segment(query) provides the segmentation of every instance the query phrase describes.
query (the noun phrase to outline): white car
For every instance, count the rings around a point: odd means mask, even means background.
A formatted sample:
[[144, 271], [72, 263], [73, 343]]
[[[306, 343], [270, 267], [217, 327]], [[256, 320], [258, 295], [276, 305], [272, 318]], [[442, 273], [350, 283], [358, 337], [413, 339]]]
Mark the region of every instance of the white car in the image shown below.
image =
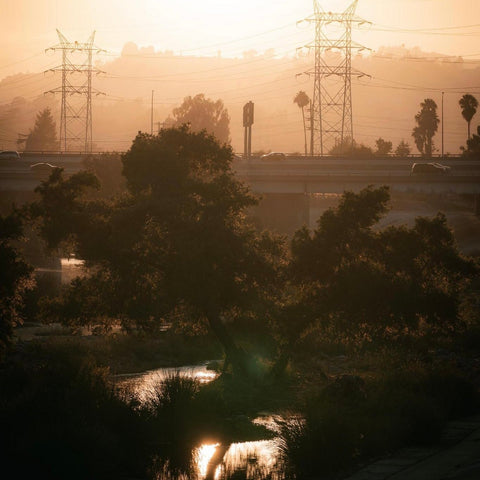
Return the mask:
[[34, 164], [30, 165], [30, 168], [36, 177], [41, 180], [46, 180], [51, 174], [55, 168], [60, 168], [45, 162], [41, 162]]

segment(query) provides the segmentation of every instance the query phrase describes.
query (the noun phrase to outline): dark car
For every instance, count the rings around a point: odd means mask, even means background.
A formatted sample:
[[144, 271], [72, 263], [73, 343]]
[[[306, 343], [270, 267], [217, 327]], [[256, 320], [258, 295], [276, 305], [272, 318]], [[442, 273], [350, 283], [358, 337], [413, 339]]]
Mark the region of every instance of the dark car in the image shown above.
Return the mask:
[[264, 160], [284, 160], [286, 157], [287, 156], [283, 153], [279, 152], [271, 152], [261, 156], [261, 159]]
[[450, 167], [434, 162], [429, 163], [415, 163], [412, 165], [411, 172], [412, 175], [420, 175], [425, 174], [429, 175], [434, 174], [450, 174]]
[[16, 151], [0, 151], [0, 159], [20, 159], [20, 154]]

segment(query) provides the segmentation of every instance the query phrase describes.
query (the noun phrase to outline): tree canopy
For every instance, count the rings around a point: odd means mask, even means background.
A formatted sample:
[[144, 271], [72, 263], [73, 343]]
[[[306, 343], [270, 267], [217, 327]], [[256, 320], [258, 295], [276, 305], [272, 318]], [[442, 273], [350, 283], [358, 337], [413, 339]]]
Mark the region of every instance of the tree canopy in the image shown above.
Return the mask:
[[85, 199], [81, 194], [86, 187], [95, 186], [96, 181], [92, 174], [81, 172], [65, 180], [59, 169], [37, 189], [42, 198], [34, 207], [44, 236], [52, 248], [69, 238], [75, 254], [93, 268], [90, 277], [77, 280], [64, 298], [63, 310], [77, 321], [87, 322], [92, 313], [123, 319], [125, 325], [132, 324], [150, 326], [182, 309], [193, 320], [206, 321], [223, 346], [230, 360], [239, 362], [239, 352], [223, 321], [234, 310], [248, 310], [258, 301], [275, 275], [279, 244], [268, 235], [260, 235], [245, 223], [244, 210], [257, 202], [244, 185], [235, 179], [231, 166], [233, 154], [230, 146], [220, 145], [216, 139], [205, 132], [191, 132], [186, 126], [161, 130], [157, 136], [140, 133], [122, 159], [128, 192], [112, 202]]
[[2, 276], [2, 280], [0, 283], [0, 359], [1, 361], [12, 340], [13, 327], [22, 321], [22, 310], [24, 295], [28, 289], [33, 288], [34, 283], [32, 275], [33, 268], [26, 263], [21, 257], [14, 243], [22, 234], [22, 221], [17, 211], [7, 216], [0, 216], [0, 269]]
[[57, 141], [56, 124], [52, 116], [50, 108], [47, 107], [37, 114], [34, 127], [27, 136], [18, 140], [18, 145], [25, 144], [25, 151], [56, 151], [59, 147], [59, 142]]
[[440, 214], [432, 218], [417, 218], [413, 227], [399, 226], [379, 230], [375, 225], [386, 212], [389, 199], [388, 187], [374, 188], [370, 187], [358, 193], [345, 192], [337, 208], [328, 210], [322, 215], [313, 231], [304, 228], [295, 233], [291, 247], [290, 279], [298, 295], [289, 304], [283, 327], [291, 339], [298, 338], [314, 324], [320, 325], [324, 332], [333, 328], [339, 335], [377, 339], [393, 338], [405, 332], [416, 332], [424, 323], [439, 331], [447, 332], [457, 324], [460, 298], [459, 293], [469, 278], [477, 273], [477, 264], [459, 254], [452, 232], [447, 226], [445, 216]]
[[220, 143], [230, 143], [230, 132], [229, 128], [230, 118], [228, 112], [224, 106], [223, 101], [219, 99], [215, 101], [205, 98], [205, 94], [198, 94], [193, 97], [189, 96], [185, 97], [182, 104], [173, 110], [173, 125], [178, 127], [184, 124], [189, 124], [192, 131], [197, 132], [205, 130], [210, 134], [215, 136]]
[[343, 141], [338, 141], [335, 146], [330, 149], [328, 153], [331, 155], [348, 156], [356, 158], [370, 158], [374, 156], [373, 150], [369, 147], [363, 144], [357, 142], [349, 137], [345, 137]]
[[378, 155], [383, 156], [388, 155], [391, 153], [392, 149], [392, 143], [391, 141], [387, 141], [382, 138], [378, 138], [376, 141], [376, 149], [375, 154]]
[[433, 99], [426, 99], [420, 104], [421, 110], [415, 115], [415, 119], [417, 126], [413, 128], [412, 136], [414, 137], [415, 143], [421, 154], [429, 158], [431, 157], [434, 149], [433, 138], [438, 128], [440, 121], [437, 114], [437, 105]]
[[477, 129], [477, 134], [473, 134], [467, 141], [467, 148], [468, 149], [464, 150], [464, 155], [467, 156], [471, 157], [475, 159], [480, 160], [480, 126], [478, 126]]
[[410, 145], [402, 139], [395, 150], [395, 155], [399, 157], [409, 156], [411, 152]]

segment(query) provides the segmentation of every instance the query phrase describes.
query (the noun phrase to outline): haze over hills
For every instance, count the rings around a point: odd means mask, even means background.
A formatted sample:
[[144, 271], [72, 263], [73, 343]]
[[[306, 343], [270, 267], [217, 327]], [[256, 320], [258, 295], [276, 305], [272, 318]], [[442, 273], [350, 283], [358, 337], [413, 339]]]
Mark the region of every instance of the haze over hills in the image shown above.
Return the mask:
[[[222, 99], [230, 115], [230, 130], [233, 148], [241, 153], [243, 146], [242, 108], [249, 99], [255, 103], [255, 122], [253, 128], [253, 151], [303, 152], [303, 131], [301, 111], [292, 101], [296, 93], [302, 89], [312, 98], [313, 78], [301, 74], [313, 66], [313, 55], [278, 56], [271, 49], [261, 54], [252, 50], [244, 53], [242, 58], [224, 58], [219, 51], [217, 56], [185, 56], [166, 51], [155, 51], [152, 47], [140, 48], [129, 41], [119, 57], [97, 56], [97, 67], [106, 73], [94, 77], [94, 87], [107, 95], [93, 97], [93, 137], [96, 150], [126, 150], [139, 130], [150, 132], [151, 94], [154, 89], [154, 123], [163, 122], [186, 96], [203, 92], [208, 99]], [[440, 118], [442, 90], [444, 97], [445, 152], [458, 153], [460, 146], [465, 144], [467, 128], [457, 102], [465, 92], [480, 97], [480, 62], [425, 52], [418, 48], [410, 49], [403, 47], [381, 47], [374, 54], [358, 55], [353, 60], [353, 67], [371, 76], [352, 80], [354, 135], [356, 142], [372, 146], [379, 137], [392, 141], [395, 147], [403, 138], [412, 146], [412, 152], [416, 152], [411, 134], [420, 103], [426, 98], [433, 98], [437, 103]], [[58, 125], [60, 96], [42, 94], [62, 84], [60, 74], [51, 72], [21, 73], [4, 78], [0, 83], [0, 149], [16, 148], [17, 133], [27, 133], [33, 126], [36, 114], [47, 105], [51, 107]], [[435, 139], [437, 149], [441, 146], [440, 127]], [[471, 123], [475, 129], [480, 120], [477, 116]], [[52, 65], [61, 62], [52, 58]]]

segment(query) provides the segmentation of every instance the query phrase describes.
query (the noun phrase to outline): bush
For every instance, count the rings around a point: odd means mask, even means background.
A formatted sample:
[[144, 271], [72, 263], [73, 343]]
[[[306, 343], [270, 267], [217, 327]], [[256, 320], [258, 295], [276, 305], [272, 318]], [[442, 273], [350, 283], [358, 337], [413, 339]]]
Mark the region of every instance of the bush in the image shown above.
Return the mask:
[[460, 371], [445, 363], [425, 365], [413, 362], [380, 375], [375, 379], [364, 382], [357, 376], [343, 376], [333, 381], [317, 395], [309, 400], [302, 416], [280, 424], [281, 454], [292, 475], [299, 479], [314, 476], [330, 475], [352, 466], [357, 462], [393, 451], [403, 446], [432, 444], [437, 441], [447, 420], [471, 414], [477, 410], [480, 404], [477, 390], [463, 375]]
[[121, 475], [142, 476], [149, 464], [151, 434], [141, 412], [135, 408], [134, 404], [123, 401], [115, 395], [107, 379], [108, 371], [97, 367], [88, 360], [79, 361], [74, 357], [55, 350], [48, 351], [40, 348], [32, 356], [20, 355], [15, 359], [10, 359], [0, 371], [0, 422], [2, 426], [2, 441], [0, 459], [3, 471], [15, 473], [15, 478], [49, 478], [54, 479], [117, 478]]

